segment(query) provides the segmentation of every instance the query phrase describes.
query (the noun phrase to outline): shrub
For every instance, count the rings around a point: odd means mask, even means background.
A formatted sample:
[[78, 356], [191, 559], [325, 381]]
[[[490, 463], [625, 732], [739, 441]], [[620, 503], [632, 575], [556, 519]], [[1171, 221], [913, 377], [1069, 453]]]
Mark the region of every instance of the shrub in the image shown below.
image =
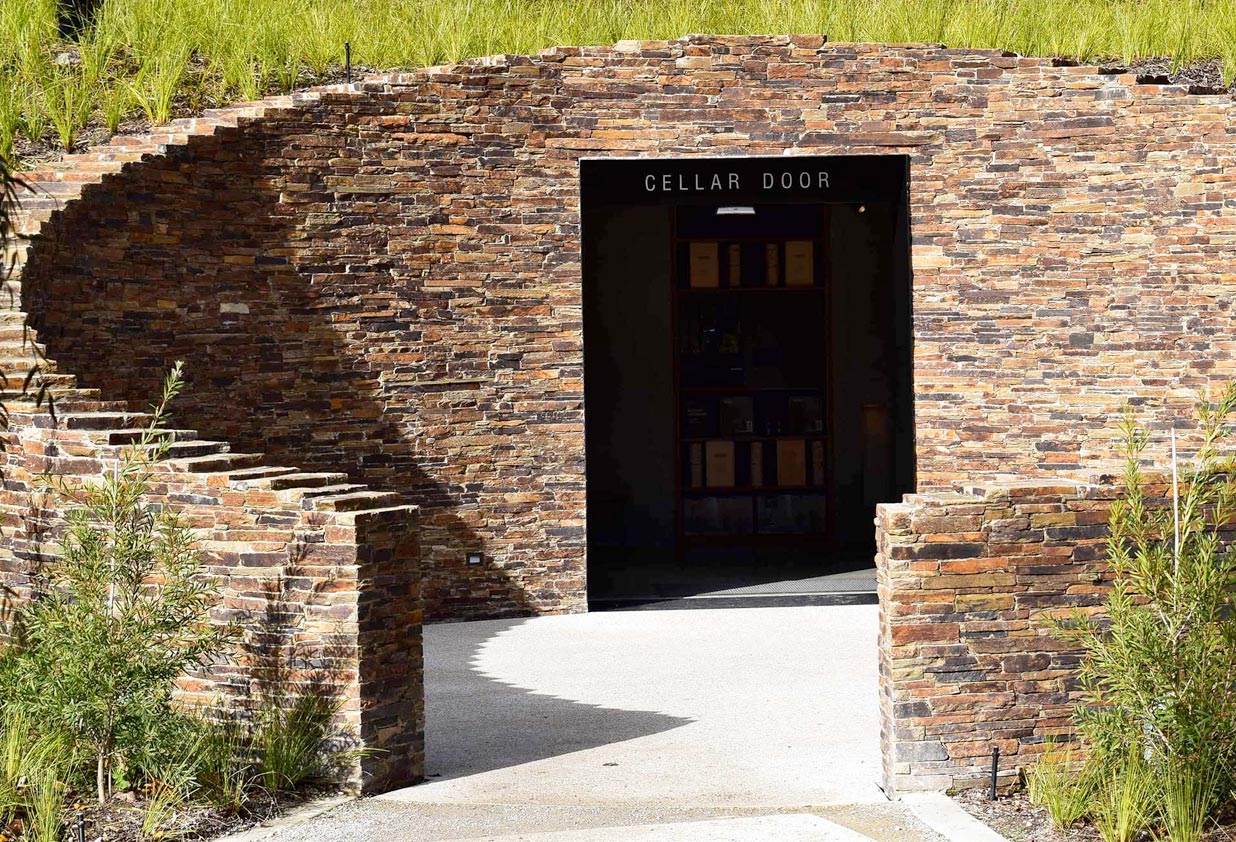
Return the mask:
[[1156, 767], [1185, 763], [1200, 768], [1229, 768], [1236, 757], [1236, 621], [1232, 614], [1236, 557], [1224, 544], [1222, 534], [1236, 519], [1236, 462], [1222, 452], [1236, 400], [1235, 383], [1215, 402], [1201, 401], [1198, 410], [1203, 442], [1193, 459], [1179, 468], [1179, 482], [1171, 483], [1169, 506], [1151, 501], [1140, 463], [1149, 438], [1127, 411], [1121, 423], [1125, 444], [1125, 488], [1111, 510], [1107, 557], [1116, 576], [1101, 619], [1078, 615], [1060, 631], [1084, 650], [1079, 677], [1084, 696], [1075, 717], [1081, 731], [1102, 758], [1122, 758], [1139, 751]]
[[5, 672], [7, 705], [47, 731], [65, 735], [75, 749], [93, 758], [97, 799], [106, 800], [117, 763], [143, 751], [153, 732], [172, 709], [174, 682], [187, 670], [217, 655], [227, 642], [228, 630], [212, 625], [207, 616], [210, 598], [190, 531], [170, 510], [157, 511], [144, 500], [150, 485], [150, 464], [166, 447], [157, 427], [182, 383], [179, 364], [168, 377], [153, 423], [114, 472], [85, 490], [80, 503], [69, 511], [61, 558], [49, 565], [47, 589], [22, 612], [23, 645]]

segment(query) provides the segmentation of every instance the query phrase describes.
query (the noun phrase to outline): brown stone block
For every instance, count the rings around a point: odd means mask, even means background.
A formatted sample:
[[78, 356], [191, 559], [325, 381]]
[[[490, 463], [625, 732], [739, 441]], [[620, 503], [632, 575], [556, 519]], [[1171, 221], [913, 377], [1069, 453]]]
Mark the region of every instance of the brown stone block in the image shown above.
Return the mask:
[[956, 623], [928, 623], [926, 624], [905, 625], [897, 624], [891, 630], [891, 640], [894, 645], [902, 645], [911, 643], [922, 642], [956, 641], [959, 636], [960, 626]]
[[977, 611], [1006, 611], [1014, 607], [1014, 596], [1009, 594], [976, 593], [978, 594], [960, 594], [955, 597], [955, 607], [958, 612]]
[[1001, 588], [1015, 584], [1015, 577], [1009, 573], [986, 572], [987, 573], [948, 575], [944, 574], [923, 580], [922, 587], [926, 589], [972, 590]]

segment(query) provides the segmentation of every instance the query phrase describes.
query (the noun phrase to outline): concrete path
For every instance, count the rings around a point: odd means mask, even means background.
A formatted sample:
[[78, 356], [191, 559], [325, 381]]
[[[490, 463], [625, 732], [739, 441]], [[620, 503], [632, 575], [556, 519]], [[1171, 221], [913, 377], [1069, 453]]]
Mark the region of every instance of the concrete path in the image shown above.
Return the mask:
[[[875, 606], [616, 612], [426, 627], [428, 783], [345, 806], [306, 824], [279, 832], [277, 842], [336, 840], [543, 838], [548, 842], [591, 842], [604, 839], [796, 839], [848, 840], [842, 824], [871, 838], [901, 842], [939, 841], [901, 805], [887, 803], [877, 785], [879, 769]], [[672, 823], [675, 836], [648, 828]]]

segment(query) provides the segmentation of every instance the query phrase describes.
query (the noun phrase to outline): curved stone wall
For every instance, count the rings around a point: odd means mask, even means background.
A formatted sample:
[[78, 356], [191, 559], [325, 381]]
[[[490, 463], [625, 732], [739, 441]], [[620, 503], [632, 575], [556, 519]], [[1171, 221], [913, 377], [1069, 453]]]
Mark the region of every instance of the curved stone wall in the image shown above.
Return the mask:
[[[148, 496], [152, 505], [171, 508], [194, 530], [205, 569], [218, 593], [211, 618], [241, 631], [228, 655], [182, 679], [180, 691], [187, 700], [220, 705], [241, 713], [268, 699], [314, 693], [338, 702], [339, 739], [366, 750], [351, 758], [347, 783], [360, 791], [379, 791], [420, 781], [424, 770], [424, 724], [419, 553], [414, 531], [415, 507], [402, 503], [398, 494], [349, 482], [345, 473], [309, 472], [271, 463], [261, 452], [242, 452], [186, 426], [195, 416], [176, 406], [165, 459], [153, 465]], [[240, 107], [174, 127], [177, 133], [128, 139], [88, 154], [69, 156], [55, 172], [37, 174], [22, 199], [18, 227], [34, 240], [18, 244], [0, 310], [0, 398], [6, 411], [0, 466], [0, 638], [10, 632], [11, 612], [42, 586], [41, 568], [60, 554], [61, 495], [49, 493], [43, 474], [51, 473], [72, 489], [109, 471], [140, 440], [152, 417], [142, 410], [158, 392], [137, 393], [160, 379], [159, 370], [138, 371], [140, 355], [128, 356], [118, 337], [99, 346], [95, 354], [140, 381], [109, 396], [85, 386], [48, 352], [21, 303], [42, 301], [48, 286], [22, 275], [31, 252], [57, 242], [58, 226], [86, 196], [134, 162], [165, 153], [169, 142], [236, 128], [238, 120], [277, 106], [278, 102]]]
[[[188, 360], [187, 414], [204, 434], [320, 471], [336, 471], [420, 505], [426, 605], [431, 618], [580, 610], [584, 604], [585, 525], [578, 165], [582, 156], [894, 153], [910, 155], [915, 419], [919, 487], [1005, 477], [1081, 476], [1107, 461], [1111, 413], [1128, 397], [1157, 406], [1166, 425], [1199, 387], [1236, 376], [1231, 339], [1235, 207], [1224, 194], [1234, 175], [1233, 100], [993, 51], [826, 43], [820, 37], [692, 38], [497, 57], [290, 97], [228, 127], [168, 135], [160, 152], [125, 164], [43, 226], [28, 259], [26, 303], [51, 354], [86, 385], [118, 398], [145, 401], [170, 360]], [[484, 550], [485, 565], [465, 566], [468, 550]]]

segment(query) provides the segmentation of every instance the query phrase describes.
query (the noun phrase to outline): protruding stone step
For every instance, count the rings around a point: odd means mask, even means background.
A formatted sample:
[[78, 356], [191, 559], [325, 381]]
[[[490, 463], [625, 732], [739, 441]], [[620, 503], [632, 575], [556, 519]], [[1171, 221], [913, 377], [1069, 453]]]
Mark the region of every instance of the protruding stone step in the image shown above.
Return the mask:
[[341, 512], [360, 511], [369, 509], [389, 507], [400, 503], [400, 495], [396, 492], [367, 490], [326, 497], [306, 498], [304, 507], [325, 511], [336, 511]]
[[328, 486], [347, 482], [347, 475], [343, 473], [314, 473], [298, 472], [272, 478], [262, 484], [274, 491]]
[[370, 490], [364, 484], [352, 483], [335, 484], [301, 489], [303, 498], [310, 498], [334, 496]]
[[76, 385], [76, 376], [69, 374], [59, 374], [40, 371], [31, 376], [31, 371], [27, 369], [20, 371], [0, 371], [4, 378], [1, 382], [7, 391], [21, 391], [24, 387], [27, 392], [35, 394], [42, 388], [48, 391], [74, 389]]
[[101, 431], [114, 429], [119, 430], [128, 429], [150, 423], [151, 414], [142, 412], [66, 412], [60, 414], [59, 419], [61, 426], [66, 429], [87, 430]]
[[[227, 454], [230, 450], [230, 445], [225, 442], [198, 440], [182, 441], [169, 444], [164, 456], [164, 460], [180, 460], [203, 457], [208, 457], [218, 454]], [[147, 447], [152, 451], [157, 449], [162, 445], [154, 444]]]
[[24, 319], [18, 317], [20, 313], [13, 311], [9, 311], [4, 314], [13, 318], [0, 318], [0, 343], [7, 347], [15, 345], [19, 348], [25, 349], [37, 344], [35, 330], [26, 326]]
[[[135, 427], [133, 428], [108, 430], [104, 434], [106, 443], [110, 445], [137, 444], [147, 432], [146, 428]], [[178, 429], [160, 428], [155, 431], [155, 436], [159, 438], [170, 438], [177, 442], [186, 442], [200, 438], [198, 431], [189, 429]]]
[[[88, 396], [77, 395], [71, 390], [50, 390], [56, 416], [68, 412], [119, 412], [127, 410], [129, 404], [124, 401], [104, 401]], [[0, 390], [0, 400], [6, 404], [25, 406], [25, 411], [36, 411], [34, 406], [37, 396], [37, 389], [24, 394], [14, 390]], [[49, 411], [48, 402], [44, 399], [39, 411]]]
[[174, 471], [188, 473], [228, 473], [236, 469], [256, 466], [263, 458], [263, 454], [246, 454], [225, 452], [211, 455], [163, 460], [160, 464], [165, 466]]
[[272, 477], [276, 477], [299, 473], [299, 469], [290, 467], [259, 465], [255, 467], [237, 469], [228, 473], [228, 485], [241, 490], [256, 487], [269, 487], [264, 481]]
[[0, 356], [0, 370], [10, 381], [16, 376], [24, 379], [28, 373], [37, 368], [44, 376], [55, 374], [55, 362], [35, 356], [33, 352], [23, 355], [19, 353], [15, 355]]
[[36, 356], [40, 359], [45, 358], [45, 347], [34, 339], [34, 331], [19, 323], [14, 323], [0, 327], [0, 357], [22, 359]]

